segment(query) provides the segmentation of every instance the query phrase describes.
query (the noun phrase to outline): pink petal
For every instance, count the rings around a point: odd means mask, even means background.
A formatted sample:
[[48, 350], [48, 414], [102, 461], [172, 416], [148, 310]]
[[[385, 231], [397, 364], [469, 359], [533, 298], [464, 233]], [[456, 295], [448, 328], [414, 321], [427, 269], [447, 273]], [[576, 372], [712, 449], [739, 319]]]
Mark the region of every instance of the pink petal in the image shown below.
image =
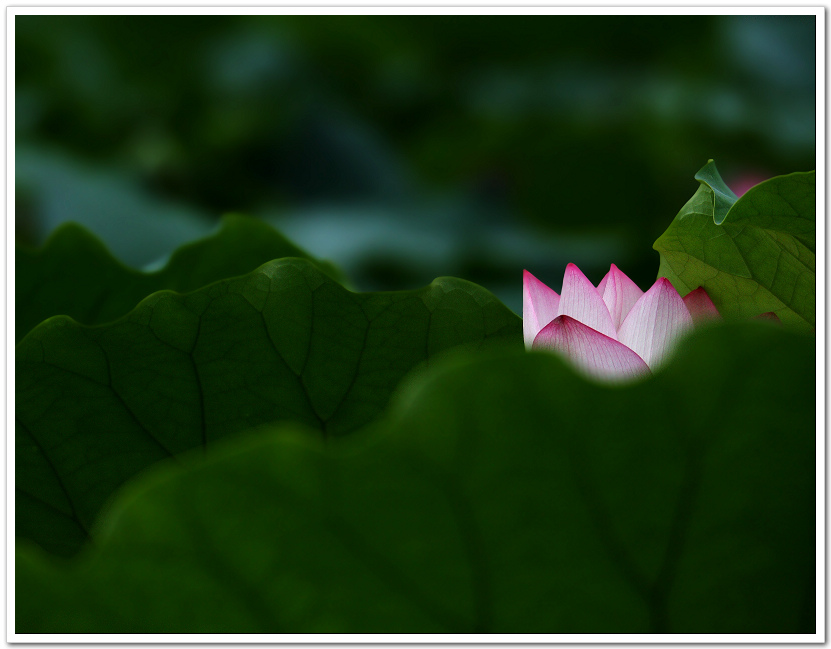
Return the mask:
[[638, 354], [653, 371], [664, 360], [683, 333], [692, 327], [692, 318], [689, 311], [673, 286], [666, 278], [659, 278], [651, 288], [638, 300], [625, 319], [619, 331], [619, 340]]
[[598, 290], [611, 315], [614, 326], [618, 330], [631, 309], [644, 292], [629, 278], [612, 263], [610, 270], [598, 286]]
[[781, 320], [778, 317], [774, 312], [766, 312], [754, 317], [753, 319], [756, 320], [771, 321], [776, 323], [781, 324]]
[[530, 348], [536, 336], [540, 330], [557, 316], [560, 300], [560, 296], [525, 269], [523, 275], [523, 323], [524, 337], [526, 348]]
[[559, 306], [558, 315], [567, 315], [577, 320], [587, 326], [617, 341], [617, 330], [607, 307], [605, 303], [595, 287], [574, 264], [569, 263], [565, 272]]
[[769, 175], [764, 175], [754, 172], [745, 173], [732, 180], [729, 186], [736, 195], [736, 196], [740, 197], [750, 189], [756, 185], [768, 179]]
[[700, 287], [684, 296], [683, 301], [690, 313], [694, 324], [699, 324], [711, 320], [720, 318], [718, 311], [703, 287]]
[[619, 342], [594, 330], [571, 317], [563, 315], [558, 317], [540, 331], [533, 344], [533, 349], [547, 349], [561, 352], [586, 373], [597, 378], [610, 380], [635, 377], [649, 374], [650, 370], [645, 362], [633, 351]]

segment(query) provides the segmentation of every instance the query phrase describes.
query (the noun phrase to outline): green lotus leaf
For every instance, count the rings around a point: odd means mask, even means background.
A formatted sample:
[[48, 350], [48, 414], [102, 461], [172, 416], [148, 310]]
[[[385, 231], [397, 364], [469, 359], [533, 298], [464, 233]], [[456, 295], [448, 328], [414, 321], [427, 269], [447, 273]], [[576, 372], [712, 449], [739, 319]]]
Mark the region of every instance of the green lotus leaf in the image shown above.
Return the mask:
[[[59, 226], [41, 249], [31, 249], [21, 246], [16, 249], [16, 294], [15, 327], [18, 342], [34, 327], [45, 319], [57, 315], [67, 315], [81, 323], [93, 325], [112, 321], [126, 314], [148, 295], [161, 290], [190, 292], [219, 280], [246, 274], [270, 260], [285, 257], [310, 258], [305, 252], [295, 246], [267, 224], [252, 218], [234, 214], [224, 216], [219, 231], [213, 235], [178, 248], [164, 267], [156, 272], [145, 273], [126, 266], [116, 259], [98, 239], [81, 226], [71, 223]], [[329, 263], [316, 262], [323, 271], [340, 282], [341, 276]]]
[[307, 260], [283, 259], [267, 263], [246, 276], [221, 281], [187, 295], [161, 291], [149, 296], [126, 316], [110, 324], [88, 328], [64, 316], [53, 317], [32, 330], [16, 349], [16, 533], [55, 553], [70, 554], [82, 545], [103, 505], [123, 482], [155, 463], [261, 424], [291, 421], [316, 429], [324, 437], [335, 437], [355, 430], [379, 416], [399, 381], [409, 372], [457, 346], [480, 349], [503, 344], [522, 348], [521, 320], [484, 289], [463, 280], [442, 277], [423, 289], [399, 292], [356, 294], [345, 289]]
[[18, 550], [16, 568], [16, 633], [815, 633], [815, 352], [813, 339], [767, 323], [710, 326], [693, 335], [666, 369], [639, 383], [610, 387], [584, 381], [554, 355], [536, 353], [466, 354], [435, 367], [401, 390], [387, 417], [360, 434], [327, 442], [292, 426], [235, 439], [176, 465], [159, 466], [124, 489], [94, 535], [95, 545], [67, 563], [26, 545]]
[[737, 199], [720, 178], [711, 160], [696, 176], [701, 185], [654, 246], [661, 256], [658, 276], [668, 278], [682, 295], [703, 286], [723, 316], [728, 318], [745, 319], [773, 311], [784, 323], [810, 332], [815, 325], [815, 172], [801, 172], [773, 178], [759, 184]]

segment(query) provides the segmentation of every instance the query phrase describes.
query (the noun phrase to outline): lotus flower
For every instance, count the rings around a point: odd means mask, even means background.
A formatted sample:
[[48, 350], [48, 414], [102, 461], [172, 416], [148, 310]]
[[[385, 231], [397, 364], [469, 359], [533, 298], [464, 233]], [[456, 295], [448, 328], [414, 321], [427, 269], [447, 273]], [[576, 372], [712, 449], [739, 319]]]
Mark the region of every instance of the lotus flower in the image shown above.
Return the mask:
[[525, 344], [527, 348], [555, 350], [563, 354], [589, 375], [606, 380], [616, 380], [647, 375], [666, 359], [681, 336], [697, 322], [719, 317], [718, 312], [704, 289], [699, 288], [682, 298], [667, 278], [659, 278], [646, 293], [613, 264], [598, 286], [594, 286], [574, 264], [568, 264], [564, 277], [561, 296], [524, 270], [523, 311]]

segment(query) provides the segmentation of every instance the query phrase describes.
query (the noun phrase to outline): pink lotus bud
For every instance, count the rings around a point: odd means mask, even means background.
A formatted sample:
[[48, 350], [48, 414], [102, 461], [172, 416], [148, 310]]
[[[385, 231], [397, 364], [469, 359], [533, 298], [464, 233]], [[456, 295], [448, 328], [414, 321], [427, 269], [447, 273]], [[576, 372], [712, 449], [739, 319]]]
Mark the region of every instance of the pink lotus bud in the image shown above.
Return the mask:
[[664, 362], [681, 336], [696, 323], [719, 317], [718, 312], [704, 289], [698, 288], [682, 299], [669, 280], [660, 277], [645, 294], [614, 263], [596, 288], [574, 264], [567, 264], [561, 296], [524, 270], [524, 343], [528, 349], [551, 349], [562, 353], [587, 374], [604, 380], [616, 380], [648, 374]]

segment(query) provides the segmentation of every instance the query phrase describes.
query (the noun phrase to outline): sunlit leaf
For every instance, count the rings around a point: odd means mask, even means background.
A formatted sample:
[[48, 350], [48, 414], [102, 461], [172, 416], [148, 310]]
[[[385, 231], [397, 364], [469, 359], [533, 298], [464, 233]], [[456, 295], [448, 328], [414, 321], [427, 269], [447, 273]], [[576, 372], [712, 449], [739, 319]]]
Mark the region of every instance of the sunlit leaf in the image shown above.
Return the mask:
[[751, 188], [738, 200], [721, 180], [711, 160], [696, 176], [702, 184], [654, 246], [661, 254], [659, 277], [668, 277], [682, 295], [703, 286], [721, 314], [729, 318], [745, 319], [773, 311], [784, 323], [809, 331], [815, 326], [816, 297], [815, 262], [815, 172], [801, 172], [773, 178]]

